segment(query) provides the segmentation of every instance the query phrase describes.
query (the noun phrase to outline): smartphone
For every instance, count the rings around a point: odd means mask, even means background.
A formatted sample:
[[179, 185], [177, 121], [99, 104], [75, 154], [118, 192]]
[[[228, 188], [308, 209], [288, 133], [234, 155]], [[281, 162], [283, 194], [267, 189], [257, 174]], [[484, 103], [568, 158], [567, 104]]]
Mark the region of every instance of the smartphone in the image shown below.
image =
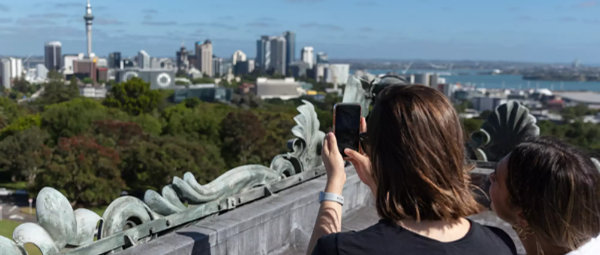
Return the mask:
[[360, 104], [354, 103], [339, 103], [334, 106], [334, 115], [333, 122], [334, 131], [337, 141], [337, 145], [340, 152], [343, 157], [347, 157], [343, 150], [347, 148], [358, 151], [360, 126], [361, 108]]

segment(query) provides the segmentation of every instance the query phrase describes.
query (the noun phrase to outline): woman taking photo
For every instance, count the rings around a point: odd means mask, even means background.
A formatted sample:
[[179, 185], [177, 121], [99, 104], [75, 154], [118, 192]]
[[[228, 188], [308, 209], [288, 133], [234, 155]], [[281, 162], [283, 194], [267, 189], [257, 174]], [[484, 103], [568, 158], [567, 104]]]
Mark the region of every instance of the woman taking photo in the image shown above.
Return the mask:
[[519, 236], [528, 254], [533, 255], [541, 254], [548, 255], [558, 254], [581, 255], [600, 255], [600, 241], [597, 237], [600, 233], [600, 172], [589, 158], [574, 148], [560, 142], [543, 138], [538, 138], [519, 145], [507, 156], [499, 162], [495, 172], [491, 176], [490, 196], [492, 201], [492, 207], [499, 217], [511, 224]]
[[366, 154], [346, 149], [345, 153], [362, 181], [369, 187], [374, 195], [377, 212], [381, 219], [378, 223], [362, 231], [341, 233], [342, 203], [341, 195], [346, 178], [343, 159], [337, 147], [335, 135], [331, 133], [327, 134], [323, 146], [322, 156], [327, 172], [327, 181], [325, 192], [330, 199], [323, 199], [317, 218], [307, 253], [311, 254], [515, 254], [515, 247], [508, 235], [499, 229], [480, 225], [464, 217], [478, 212], [479, 206], [472, 195], [470, 187], [469, 168], [465, 161], [463, 133], [458, 117], [453, 107], [443, 94], [433, 88], [418, 85], [406, 86], [390, 86], [378, 93], [376, 102], [367, 123], [361, 119], [361, 132], [368, 132], [362, 144], [366, 150]]

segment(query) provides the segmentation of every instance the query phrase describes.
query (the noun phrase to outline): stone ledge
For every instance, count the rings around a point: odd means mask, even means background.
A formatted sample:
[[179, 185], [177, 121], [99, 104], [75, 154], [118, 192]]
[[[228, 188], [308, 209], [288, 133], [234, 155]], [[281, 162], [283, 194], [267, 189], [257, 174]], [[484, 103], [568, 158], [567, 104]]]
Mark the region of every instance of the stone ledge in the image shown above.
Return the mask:
[[[323, 190], [326, 180], [326, 176], [322, 176], [280, 192], [272, 196], [255, 201], [219, 215], [209, 217], [167, 234], [155, 240], [130, 248], [118, 254], [289, 254], [304, 253], [310, 237], [319, 206], [317, 201], [319, 192]], [[346, 200], [343, 210], [345, 216], [367, 205], [371, 192], [360, 180], [352, 167], [346, 167], [347, 179], [343, 194]]]
[[[310, 237], [319, 206], [317, 200], [318, 194], [325, 186], [326, 176], [319, 177], [282, 191], [272, 196], [257, 200], [251, 203], [240, 206], [233, 210], [218, 215], [214, 215], [164, 235], [155, 240], [130, 248], [118, 254], [304, 254]], [[374, 208], [370, 190], [359, 179], [352, 166], [346, 168], [347, 180], [343, 193], [346, 203], [343, 208], [343, 231], [361, 230], [377, 222], [379, 218]], [[510, 226], [497, 218], [493, 213], [488, 211], [471, 217], [475, 221], [485, 224], [500, 227], [509, 233], [518, 242], [518, 247], [522, 248]], [[471, 173], [473, 184], [486, 191], [488, 175], [494, 170], [481, 168], [476, 168]], [[484, 194], [481, 198], [485, 203], [486, 198]]]

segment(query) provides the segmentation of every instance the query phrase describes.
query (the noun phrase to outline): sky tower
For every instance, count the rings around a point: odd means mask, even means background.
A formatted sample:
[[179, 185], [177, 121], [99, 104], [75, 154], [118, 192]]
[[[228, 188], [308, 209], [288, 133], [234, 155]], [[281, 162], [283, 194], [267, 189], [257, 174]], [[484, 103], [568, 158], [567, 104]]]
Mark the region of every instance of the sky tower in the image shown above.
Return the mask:
[[86, 25], [87, 41], [87, 52], [88, 58], [91, 58], [92, 54], [92, 22], [94, 18], [92, 14], [91, 5], [89, 0], [87, 2], [87, 3], [85, 16], [83, 17], [85, 21]]

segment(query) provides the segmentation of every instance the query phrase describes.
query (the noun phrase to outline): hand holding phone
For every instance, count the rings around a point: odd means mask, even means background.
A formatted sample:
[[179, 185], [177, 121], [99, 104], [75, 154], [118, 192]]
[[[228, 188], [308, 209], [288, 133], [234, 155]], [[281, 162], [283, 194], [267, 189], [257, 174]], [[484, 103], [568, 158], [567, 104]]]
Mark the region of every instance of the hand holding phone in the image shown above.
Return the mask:
[[344, 153], [344, 149], [348, 148], [357, 151], [359, 150], [359, 138], [360, 128], [361, 108], [360, 104], [352, 103], [339, 103], [334, 106], [334, 131], [337, 141], [338, 148], [342, 156], [345, 158], [348, 156]]

